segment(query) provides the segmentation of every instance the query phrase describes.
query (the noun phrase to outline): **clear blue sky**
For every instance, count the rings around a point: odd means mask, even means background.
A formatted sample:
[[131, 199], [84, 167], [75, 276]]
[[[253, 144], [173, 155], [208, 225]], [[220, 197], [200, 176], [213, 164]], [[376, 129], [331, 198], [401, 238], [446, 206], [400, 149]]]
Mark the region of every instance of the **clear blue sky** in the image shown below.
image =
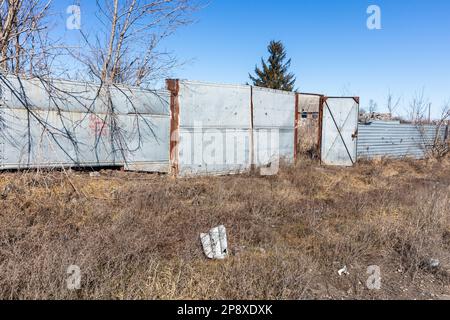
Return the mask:
[[[427, 96], [433, 104], [433, 115], [437, 114], [443, 103], [450, 100], [450, 1], [446, 0], [283, 0], [211, 0], [210, 4], [195, 14], [196, 23], [181, 29], [164, 43], [164, 47], [188, 63], [173, 72], [173, 76], [186, 79], [225, 83], [245, 83], [261, 56], [266, 56], [266, 47], [269, 41], [274, 39], [283, 41], [292, 60], [292, 71], [297, 75], [297, 87], [303, 92], [315, 92], [330, 95], [361, 95], [363, 108], [371, 98], [376, 101], [381, 112], [389, 89], [395, 94], [403, 97], [402, 105], [408, 104], [413, 94], [424, 87]], [[372, 4], [380, 6], [382, 11], [382, 30], [370, 30], [366, 28], [367, 7]], [[93, 5], [91, 0], [81, 0], [84, 27], [90, 26]], [[62, 0], [57, 3], [62, 8], [74, 2], [69, 0]], [[66, 36], [70, 37], [70, 32], [66, 32]]]

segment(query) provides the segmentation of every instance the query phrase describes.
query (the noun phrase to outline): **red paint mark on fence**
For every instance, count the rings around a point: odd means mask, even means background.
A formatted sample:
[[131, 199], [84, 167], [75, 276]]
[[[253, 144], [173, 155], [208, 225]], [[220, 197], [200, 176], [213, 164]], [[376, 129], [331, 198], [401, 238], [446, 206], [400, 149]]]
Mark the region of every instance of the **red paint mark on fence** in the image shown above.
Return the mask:
[[102, 136], [104, 137], [109, 135], [109, 127], [107, 123], [106, 123], [104, 119], [102, 119], [95, 115], [90, 115], [89, 120], [89, 127], [91, 131], [91, 134], [97, 136]]

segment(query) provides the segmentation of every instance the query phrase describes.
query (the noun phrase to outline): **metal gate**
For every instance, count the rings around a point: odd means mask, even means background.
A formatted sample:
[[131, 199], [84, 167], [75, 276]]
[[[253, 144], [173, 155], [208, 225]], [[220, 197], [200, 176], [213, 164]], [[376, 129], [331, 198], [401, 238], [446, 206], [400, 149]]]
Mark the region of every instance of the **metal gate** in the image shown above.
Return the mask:
[[326, 165], [347, 166], [351, 166], [357, 161], [357, 139], [358, 129], [359, 107], [359, 98], [355, 97], [323, 97], [321, 105], [321, 114], [320, 118], [322, 123], [321, 128], [321, 161]]

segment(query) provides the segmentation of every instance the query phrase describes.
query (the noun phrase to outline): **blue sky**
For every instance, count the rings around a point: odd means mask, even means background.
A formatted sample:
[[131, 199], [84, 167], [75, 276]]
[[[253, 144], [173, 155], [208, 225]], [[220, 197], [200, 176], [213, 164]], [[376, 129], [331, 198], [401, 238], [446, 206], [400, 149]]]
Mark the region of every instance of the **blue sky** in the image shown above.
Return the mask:
[[[173, 76], [185, 79], [224, 83], [245, 83], [248, 79], [248, 73], [252, 71], [262, 56], [266, 56], [266, 46], [271, 39], [282, 40], [292, 61], [292, 70], [297, 76], [297, 86], [301, 92], [323, 93], [329, 95], [361, 95], [363, 108], [371, 98], [379, 104], [379, 110], [383, 111], [388, 90], [402, 98], [402, 105], [406, 106], [415, 92], [425, 89], [425, 93], [433, 105], [433, 114], [437, 115], [440, 108], [446, 101], [450, 101], [450, 1], [446, 0], [333, 0], [211, 0], [207, 6], [195, 14], [195, 23], [181, 29], [163, 44], [165, 49], [173, 51], [180, 60], [188, 62], [182, 67], [174, 70]], [[366, 27], [367, 7], [374, 4], [381, 8], [382, 30], [370, 30]], [[83, 29], [92, 27], [93, 1], [81, 0]], [[64, 7], [74, 2], [67, 0], [57, 1], [64, 15]], [[74, 31], [66, 31], [64, 37], [73, 38]]]

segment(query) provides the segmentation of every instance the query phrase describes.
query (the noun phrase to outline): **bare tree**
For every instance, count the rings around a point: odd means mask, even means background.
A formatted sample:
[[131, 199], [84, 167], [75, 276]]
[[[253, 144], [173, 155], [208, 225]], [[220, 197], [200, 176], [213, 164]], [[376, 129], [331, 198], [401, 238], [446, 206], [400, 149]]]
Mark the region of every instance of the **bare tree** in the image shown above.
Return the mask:
[[68, 53], [84, 66], [91, 79], [102, 84], [124, 84], [136, 86], [146, 86], [163, 77], [176, 65], [177, 61], [169, 52], [159, 50], [161, 41], [174, 33], [178, 28], [191, 22], [190, 13], [198, 7], [198, 2], [191, 0], [96, 0], [97, 12], [96, 16], [98, 29], [93, 33], [89, 34], [84, 29], [80, 30], [84, 44], [88, 49], [81, 52], [68, 51]]
[[[163, 79], [177, 63], [176, 59], [168, 52], [158, 50], [160, 43], [166, 38], [174, 33], [178, 28], [191, 22], [189, 18], [191, 13], [198, 8], [198, 1], [192, 0], [96, 0], [97, 12], [96, 16], [98, 29], [93, 34], [89, 34], [82, 29], [80, 31], [84, 44], [89, 50], [77, 51], [69, 50], [68, 53], [85, 68], [84, 74], [88, 75], [89, 80], [99, 83], [97, 98], [106, 109], [99, 114], [99, 110], [87, 110], [101, 117], [102, 122], [107, 123], [110, 134], [110, 141], [113, 150], [117, 150], [123, 153], [129, 151], [124, 136], [124, 132], [118, 121], [116, 107], [111, 95], [112, 90], [119, 91], [128, 100], [131, 107], [130, 113], [145, 121], [129, 97], [130, 91], [121, 89], [118, 85], [138, 86], [147, 88], [157, 80]], [[152, 130], [150, 123], [145, 122], [148, 128]], [[138, 137], [142, 136], [138, 126]]]
[[374, 114], [377, 110], [378, 109], [378, 105], [375, 101], [371, 99], [369, 102], [368, 111], [370, 114]]
[[421, 91], [417, 91], [414, 95], [411, 101], [407, 110], [407, 114], [408, 120], [415, 124], [419, 124], [424, 122], [426, 118], [426, 114], [429, 107], [429, 103], [428, 99], [425, 98], [425, 91], [423, 88]]
[[46, 41], [42, 35], [47, 29], [45, 19], [48, 15], [49, 9], [51, 4], [51, 0], [0, 0], [0, 63], [1, 69], [5, 72], [18, 75], [27, 73], [32, 75], [36, 66], [38, 66], [46, 49], [42, 44]]
[[[127, 144], [126, 133], [118, 120], [118, 112], [113, 95], [122, 94], [131, 106], [130, 114], [141, 120], [153, 133], [153, 127], [133, 104], [132, 93], [128, 86], [150, 87], [154, 80], [163, 78], [177, 64], [177, 60], [168, 52], [160, 51], [160, 43], [179, 27], [188, 24], [190, 13], [198, 7], [196, 0], [96, 0], [97, 14], [96, 32], [89, 34], [83, 28], [80, 32], [86, 49], [77, 51], [63, 43], [59, 43], [56, 51], [46, 34], [49, 27], [48, 17], [51, 0], [0, 0], [0, 77], [1, 83], [27, 111], [28, 133], [28, 156], [30, 157], [32, 142], [31, 126], [36, 122], [50, 138], [67, 156], [72, 157], [61, 144], [61, 139], [72, 142], [73, 150], [78, 150], [78, 142], [72, 131], [70, 120], [67, 115], [66, 100], [78, 101], [79, 107], [85, 111], [86, 117], [94, 117], [101, 123], [94, 147], [109, 144], [113, 153], [120, 152], [125, 159], [124, 153], [131, 151]], [[34, 105], [21, 79], [26, 75], [38, 79], [41, 86], [46, 92], [53, 111], [59, 117], [58, 124], [48, 122], [45, 113], [38, 112], [39, 106]], [[63, 61], [77, 69], [77, 80], [94, 82], [86, 92], [68, 92], [69, 88], [52, 79], [56, 73], [51, 63], [56, 60]], [[135, 121], [138, 138], [141, 142], [140, 121]], [[72, 78], [66, 71], [61, 77]], [[67, 57], [75, 58], [73, 62], [67, 63]], [[14, 81], [7, 74], [17, 76]], [[76, 164], [78, 159], [72, 159]]]
[[424, 89], [420, 91], [416, 92], [411, 101], [408, 110], [407, 108], [407, 113], [409, 121], [414, 124], [421, 134], [421, 144], [428, 155], [436, 158], [440, 158], [448, 152], [448, 145], [446, 141], [448, 132], [448, 121], [450, 118], [450, 102], [445, 103], [441, 109], [441, 113], [438, 119], [433, 121], [431, 119], [431, 104], [428, 99], [425, 98]]
[[[32, 123], [37, 123], [50, 135], [54, 142], [58, 143], [57, 137], [67, 137], [66, 132], [49, 124], [46, 118], [36, 110], [29, 98], [29, 93], [24, 88], [22, 80], [25, 77], [33, 77], [42, 71], [47, 75], [51, 73], [46, 62], [48, 53], [46, 45], [48, 41], [46, 34], [48, 30], [48, 18], [51, 0], [0, 0], [0, 85], [2, 96], [1, 104], [4, 109], [11, 108], [7, 101], [3, 101], [3, 92], [8, 90], [26, 112], [28, 147], [28, 156], [29, 160], [32, 142], [31, 129]], [[6, 137], [5, 128], [10, 125], [2, 118], [0, 121], [2, 125], [1, 136], [14, 139], [14, 137]], [[15, 77], [16, 81], [11, 81], [11, 76]], [[15, 108], [20, 107], [15, 104]]]
[[401, 101], [401, 97], [396, 98], [392, 93], [390, 90], [389, 90], [386, 101], [386, 108], [391, 116], [392, 117], [394, 117], [394, 115], [399, 106]]
[[435, 122], [436, 126], [435, 138], [433, 143], [432, 152], [435, 157], [441, 157], [447, 153], [449, 149], [448, 143], [447, 143], [446, 139], [448, 139], [449, 122], [450, 118], [450, 101], [449, 101], [443, 105], [439, 119]]

